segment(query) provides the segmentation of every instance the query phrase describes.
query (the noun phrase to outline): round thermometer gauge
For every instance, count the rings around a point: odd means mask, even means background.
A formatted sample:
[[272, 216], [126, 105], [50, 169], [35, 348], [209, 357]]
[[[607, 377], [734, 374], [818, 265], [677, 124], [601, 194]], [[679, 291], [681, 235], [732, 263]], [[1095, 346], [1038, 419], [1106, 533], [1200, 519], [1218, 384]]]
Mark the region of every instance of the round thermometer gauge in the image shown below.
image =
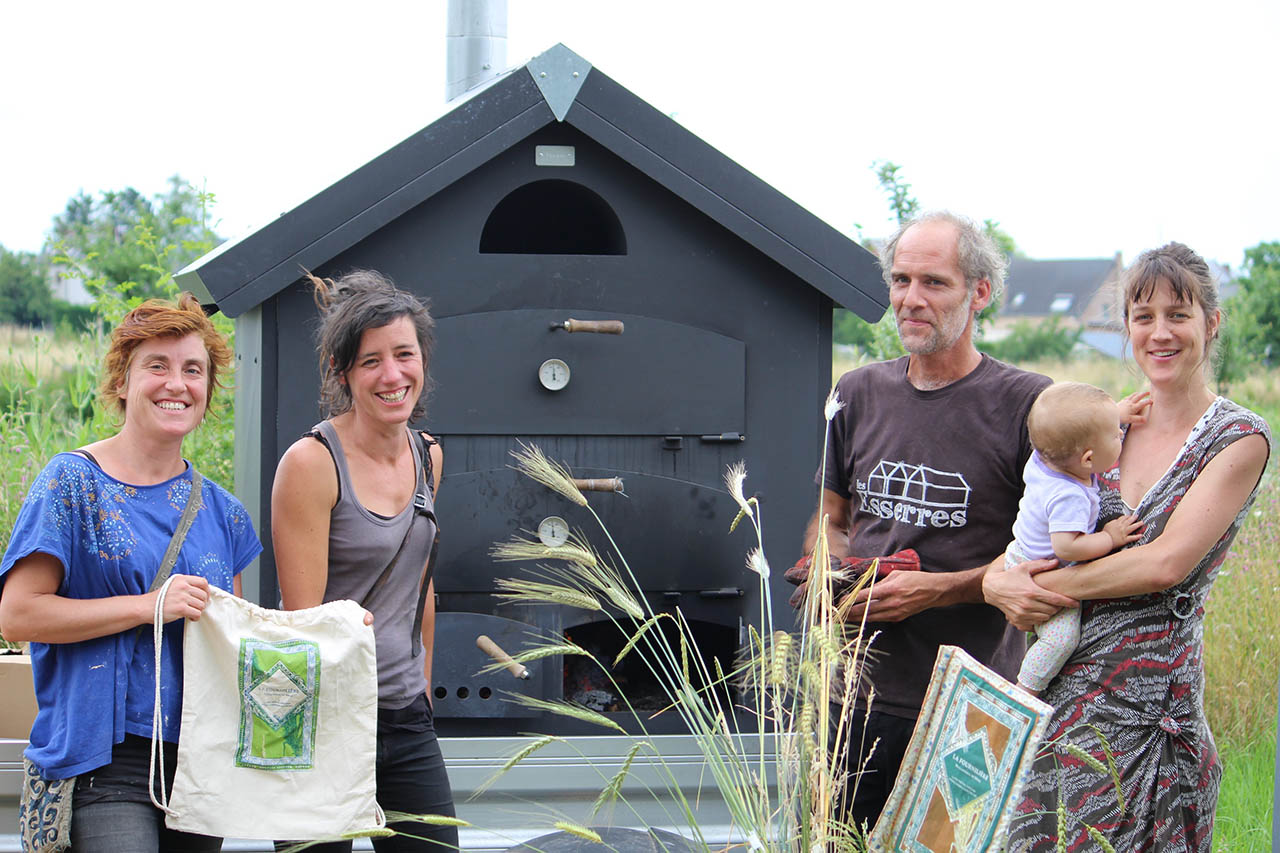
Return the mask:
[[538, 369], [538, 378], [543, 387], [552, 391], [559, 391], [568, 385], [570, 378], [570, 369], [564, 361], [558, 358], [551, 358], [544, 361]]
[[556, 516], [551, 516], [546, 518], [539, 524], [537, 533], [540, 541], [547, 547], [559, 547], [568, 541], [569, 529], [565, 520]]

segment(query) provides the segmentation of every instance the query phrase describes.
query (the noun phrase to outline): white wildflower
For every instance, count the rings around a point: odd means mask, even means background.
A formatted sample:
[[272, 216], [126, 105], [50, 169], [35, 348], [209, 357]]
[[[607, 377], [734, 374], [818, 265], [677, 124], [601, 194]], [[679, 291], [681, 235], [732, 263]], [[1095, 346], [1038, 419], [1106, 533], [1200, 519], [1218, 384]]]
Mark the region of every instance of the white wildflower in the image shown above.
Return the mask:
[[824, 416], [826, 421], [831, 421], [837, 413], [843, 408], [844, 404], [839, 398], [837, 390], [833, 387], [826, 401], [824, 408]]

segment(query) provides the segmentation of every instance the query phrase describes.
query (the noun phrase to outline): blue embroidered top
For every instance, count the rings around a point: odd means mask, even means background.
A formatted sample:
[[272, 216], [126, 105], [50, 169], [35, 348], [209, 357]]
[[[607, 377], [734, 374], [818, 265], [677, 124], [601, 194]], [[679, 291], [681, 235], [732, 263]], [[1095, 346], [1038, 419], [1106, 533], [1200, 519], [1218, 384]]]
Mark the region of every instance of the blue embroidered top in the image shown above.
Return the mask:
[[[191, 491], [191, 470], [154, 486], [133, 486], [114, 479], [80, 455], [65, 453], [55, 456], [36, 478], [21, 508], [0, 567], [0, 590], [13, 564], [37, 551], [59, 559], [65, 571], [58, 593], [69, 598], [87, 599], [147, 593]], [[67, 778], [110, 763], [112, 747], [130, 733], [150, 738], [154, 704], [154, 647], [151, 630], [145, 628], [69, 644], [31, 643], [32, 667], [39, 710], [25, 755], [49, 778]], [[173, 572], [198, 575], [224, 590], [232, 590], [233, 580], [262, 550], [245, 508], [232, 494], [205, 478], [202, 501]], [[181, 713], [183, 620], [176, 620], [165, 627], [161, 670], [162, 730], [165, 741], [178, 741]]]

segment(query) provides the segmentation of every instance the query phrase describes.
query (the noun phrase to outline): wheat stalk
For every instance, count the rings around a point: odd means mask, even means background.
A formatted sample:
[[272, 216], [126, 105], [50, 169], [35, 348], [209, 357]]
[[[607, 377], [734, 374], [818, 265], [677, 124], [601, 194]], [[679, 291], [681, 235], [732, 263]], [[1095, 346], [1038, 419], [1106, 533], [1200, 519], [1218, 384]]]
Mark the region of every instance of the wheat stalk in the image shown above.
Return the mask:
[[598, 563], [598, 556], [581, 538], [575, 530], [564, 544], [556, 546], [547, 546], [540, 541], [521, 536], [517, 536], [505, 542], [496, 544], [490, 549], [490, 555], [501, 562], [526, 561], [537, 561], [547, 559], [556, 559], [592, 567]]
[[625, 730], [617, 723], [601, 714], [579, 704], [563, 701], [549, 701], [521, 694], [507, 693], [511, 700], [533, 710], [551, 713], [572, 718], [578, 720], [614, 730], [622, 734], [626, 734]]
[[566, 821], [557, 821], [552, 825], [557, 829], [582, 839], [598, 844], [603, 844], [603, 840], [599, 834], [589, 828]]
[[642, 748], [652, 746], [646, 741], [639, 741], [630, 748], [620, 768], [609, 781], [598, 796], [591, 809], [592, 816], [596, 815], [603, 806], [615, 800], [620, 796], [623, 783], [628, 775], [636, 756]]
[[579, 506], [588, 506], [586, 498], [573, 482], [570, 470], [548, 459], [539, 447], [520, 442], [520, 449], [511, 451], [511, 455], [516, 461], [516, 469]]
[[496, 585], [501, 592], [495, 593], [495, 597], [503, 600], [528, 604], [550, 604], [567, 606], [592, 611], [598, 611], [602, 609], [600, 602], [588, 593], [552, 583], [521, 579], [503, 578], [496, 581]]

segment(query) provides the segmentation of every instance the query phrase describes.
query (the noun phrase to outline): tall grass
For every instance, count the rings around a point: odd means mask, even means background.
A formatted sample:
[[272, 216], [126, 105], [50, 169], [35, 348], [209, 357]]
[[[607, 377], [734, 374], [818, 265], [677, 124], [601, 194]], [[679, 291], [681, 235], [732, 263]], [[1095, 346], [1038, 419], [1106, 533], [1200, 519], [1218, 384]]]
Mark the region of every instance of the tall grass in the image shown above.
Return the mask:
[[1224, 772], [1220, 792], [1212, 850], [1222, 853], [1266, 853], [1271, 852], [1274, 761], [1276, 753], [1276, 740], [1273, 727], [1270, 735], [1263, 734], [1247, 745], [1220, 744]]
[[1277, 687], [1280, 672], [1280, 540], [1280, 465], [1273, 456], [1259, 496], [1219, 573], [1206, 606], [1205, 634], [1206, 714], [1220, 750], [1223, 774], [1214, 839], [1214, 851], [1270, 851], [1276, 749]]

